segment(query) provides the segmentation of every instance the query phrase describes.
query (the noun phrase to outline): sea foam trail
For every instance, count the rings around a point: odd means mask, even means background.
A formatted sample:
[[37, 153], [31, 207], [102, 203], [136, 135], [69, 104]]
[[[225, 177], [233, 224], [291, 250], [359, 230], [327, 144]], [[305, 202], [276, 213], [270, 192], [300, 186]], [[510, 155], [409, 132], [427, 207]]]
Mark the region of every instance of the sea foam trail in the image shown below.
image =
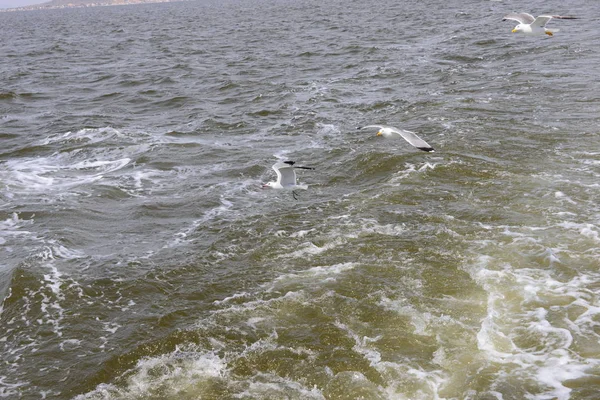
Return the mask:
[[[81, 188], [98, 182], [106, 176], [122, 169], [131, 163], [131, 157], [124, 157], [128, 151], [115, 151], [111, 149], [122, 135], [119, 131], [111, 128], [85, 129], [79, 131], [50, 136], [40, 142], [40, 146], [47, 151], [34, 157], [16, 157], [9, 160], [0, 167], [0, 176], [6, 184], [6, 190], [8, 195], [16, 200], [16, 196], [30, 196], [42, 193], [56, 197], [75, 192]], [[86, 146], [98, 146], [97, 152], [91, 153], [86, 151]], [[104, 153], [106, 159], [102, 159]]]
[[[561, 32], [552, 38], [522, 38], [499, 23], [505, 3], [446, 0], [443, 7], [431, 7], [431, 2], [333, 2], [181, 2], [45, 12], [0, 13], [0, 214], [0, 285], [6, 284], [0, 316], [0, 396], [25, 399], [58, 398], [128, 399], [132, 398], [303, 399], [592, 399], [598, 394], [598, 243], [600, 236], [598, 122], [599, 67], [598, 24], [560, 21]], [[310, 187], [295, 200], [287, 193], [262, 190], [259, 185], [274, 178], [272, 166], [278, 158], [317, 168], [298, 172], [298, 180]], [[417, 151], [400, 138], [391, 141], [354, 128], [377, 122], [415, 131], [437, 150], [432, 155]], [[589, 4], [570, 2], [572, 15], [590, 15]], [[565, 7], [554, 0], [546, 1], [548, 9]], [[445, 23], [420, 25], [421, 17]]]
[[[487, 315], [483, 320], [477, 335], [478, 349], [483, 352], [490, 363], [498, 368], [496, 385], [517, 383], [523, 387], [530, 385], [540, 385], [537, 391], [523, 394], [533, 398], [547, 398], [570, 399], [572, 389], [566, 384], [592, 376], [594, 370], [600, 366], [600, 359], [578, 355], [592, 342], [597, 342], [600, 338], [594, 330], [594, 319], [600, 310], [597, 298], [588, 288], [591, 282], [600, 282], [600, 275], [596, 272], [580, 273], [567, 280], [554, 278], [554, 269], [526, 268], [514, 268], [495, 257], [481, 256], [477, 264], [470, 270], [473, 277], [488, 292]], [[557, 258], [549, 252], [550, 263], [560, 263]]]

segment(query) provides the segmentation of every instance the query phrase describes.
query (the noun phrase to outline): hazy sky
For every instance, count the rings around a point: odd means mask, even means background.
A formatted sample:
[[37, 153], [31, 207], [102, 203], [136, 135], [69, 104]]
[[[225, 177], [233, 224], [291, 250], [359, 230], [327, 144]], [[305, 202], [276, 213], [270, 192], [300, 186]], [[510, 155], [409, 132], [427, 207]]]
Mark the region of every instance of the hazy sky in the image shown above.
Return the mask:
[[28, 5], [44, 3], [50, 0], [0, 0], [0, 8], [8, 8], [19, 7]]

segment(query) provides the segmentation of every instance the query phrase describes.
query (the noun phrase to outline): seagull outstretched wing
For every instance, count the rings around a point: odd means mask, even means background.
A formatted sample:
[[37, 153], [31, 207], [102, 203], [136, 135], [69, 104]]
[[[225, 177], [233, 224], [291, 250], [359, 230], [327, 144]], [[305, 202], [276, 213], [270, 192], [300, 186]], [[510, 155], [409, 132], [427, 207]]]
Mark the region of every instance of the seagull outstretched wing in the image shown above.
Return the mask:
[[527, 13], [512, 13], [508, 14], [503, 17], [503, 21], [508, 20], [513, 20], [523, 24], [530, 24], [535, 21], [535, 17], [532, 15]]
[[434, 148], [422, 139], [415, 133], [410, 131], [399, 129], [391, 126], [379, 125], [369, 125], [357, 128], [357, 129], [363, 130], [361, 129], [375, 128], [379, 129], [378, 135], [389, 136], [396, 134], [405, 139], [408, 143], [417, 148], [423, 151], [430, 152], [434, 152]]
[[288, 162], [280, 162], [275, 164], [272, 168], [274, 169], [277, 174], [278, 179], [277, 182], [280, 183], [282, 187], [291, 186], [296, 186], [296, 174], [293, 166]]

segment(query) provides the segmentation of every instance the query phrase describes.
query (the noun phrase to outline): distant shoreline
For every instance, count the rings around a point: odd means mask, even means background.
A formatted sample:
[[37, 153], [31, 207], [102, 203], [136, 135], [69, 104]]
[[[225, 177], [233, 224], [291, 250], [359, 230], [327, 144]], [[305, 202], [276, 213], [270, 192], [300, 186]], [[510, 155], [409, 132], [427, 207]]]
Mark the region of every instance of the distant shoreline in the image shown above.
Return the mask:
[[68, 3], [65, 1], [66, 4], [56, 4], [56, 1], [52, 1], [33, 5], [13, 8], [0, 9], [0, 12], [11, 12], [26, 11], [45, 10], [56, 9], [77, 8], [100, 7], [110, 6], [133, 5], [157, 3], [182, 2], [190, 0], [90, 0], [89, 2], [81, 3]]

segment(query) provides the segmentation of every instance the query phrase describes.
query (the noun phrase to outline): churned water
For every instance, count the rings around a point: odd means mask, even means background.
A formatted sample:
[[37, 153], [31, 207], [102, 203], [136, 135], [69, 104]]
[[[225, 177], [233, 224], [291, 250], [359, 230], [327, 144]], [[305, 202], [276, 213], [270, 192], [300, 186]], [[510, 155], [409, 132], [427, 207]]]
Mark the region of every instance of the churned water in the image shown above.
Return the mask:
[[[202, 0], [178, 3], [0, 14], [0, 367], [0, 398], [21, 399], [595, 399], [600, 397], [600, 87], [599, 4], [595, 1], [531, 1], [526, 9], [517, 1], [421, 1]], [[516, 23], [500, 21], [505, 13], [515, 11], [577, 15], [581, 21], [550, 21], [560, 32], [553, 37], [524, 37], [510, 33]], [[310, 187], [294, 200], [291, 193], [261, 189], [261, 183], [274, 179], [273, 163], [286, 158], [317, 169], [299, 171], [297, 179]], [[414, 130], [437, 150], [423, 153], [404, 142], [357, 130], [357, 126], [379, 123]]]

